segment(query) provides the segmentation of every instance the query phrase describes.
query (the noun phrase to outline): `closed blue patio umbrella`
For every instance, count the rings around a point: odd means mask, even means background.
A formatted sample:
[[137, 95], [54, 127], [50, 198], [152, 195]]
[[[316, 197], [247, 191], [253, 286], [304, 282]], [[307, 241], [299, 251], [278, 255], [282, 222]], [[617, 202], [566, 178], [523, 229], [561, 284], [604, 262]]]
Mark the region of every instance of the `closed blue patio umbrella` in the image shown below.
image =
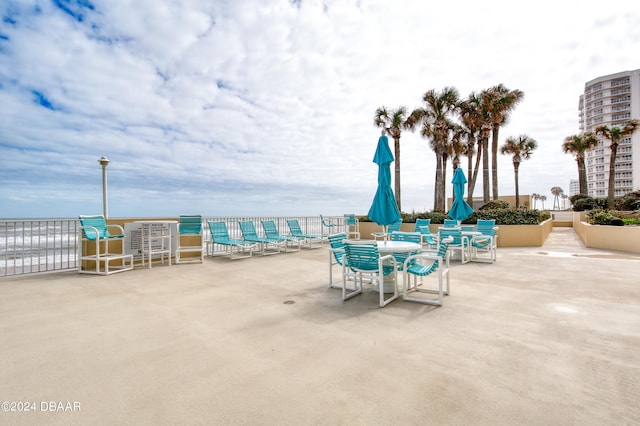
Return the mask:
[[464, 199], [464, 187], [467, 182], [467, 180], [461, 168], [459, 167], [455, 169], [452, 181], [454, 189], [454, 200], [448, 214], [451, 218], [456, 220], [459, 222], [470, 216], [474, 211]]
[[391, 175], [390, 166], [394, 159], [393, 155], [389, 147], [387, 136], [383, 133], [379, 139], [377, 147], [373, 160], [378, 166], [378, 185], [377, 190], [368, 214], [370, 219], [379, 225], [383, 226], [386, 235], [387, 230], [387, 226], [401, 220], [401, 215], [397, 205], [395, 197], [391, 188]]

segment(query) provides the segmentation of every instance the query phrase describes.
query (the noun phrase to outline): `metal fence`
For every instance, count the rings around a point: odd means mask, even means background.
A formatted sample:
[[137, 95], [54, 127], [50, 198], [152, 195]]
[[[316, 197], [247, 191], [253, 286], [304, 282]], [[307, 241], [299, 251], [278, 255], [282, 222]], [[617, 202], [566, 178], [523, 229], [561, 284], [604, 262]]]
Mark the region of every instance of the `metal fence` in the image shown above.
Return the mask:
[[[78, 219], [40, 219], [38, 220], [0, 220], [0, 278], [20, 275], [57, 272], [73, 270], [78, 269], [78, 239], [77, 235], [80, 224]], [[233, 238], [241, 239], [241, 233], [237, 222], [247, 220], [253, 221], [260, 230], [260, 220], [273, 220], [282, 234], [288, 234], [287, 219], [297, 219], [304, 232], [315, 234], [324, 234], [344, 231], [343, 216], [324, 217], [336, 226], [330, 229], [324, 226], [318, 216], [278, 216], [260, 217], [248, 216], [246, 217], [203, 217], [204, 240], [211, 238], [207, 221], [223, 221], [227, 223], [229, 232]]]
[[80, 222], [76, 219], [42, 219], [38, 220], [0, 220], [0, 277], [28, 274], [63, 271], [77, 269], [77, 232]]

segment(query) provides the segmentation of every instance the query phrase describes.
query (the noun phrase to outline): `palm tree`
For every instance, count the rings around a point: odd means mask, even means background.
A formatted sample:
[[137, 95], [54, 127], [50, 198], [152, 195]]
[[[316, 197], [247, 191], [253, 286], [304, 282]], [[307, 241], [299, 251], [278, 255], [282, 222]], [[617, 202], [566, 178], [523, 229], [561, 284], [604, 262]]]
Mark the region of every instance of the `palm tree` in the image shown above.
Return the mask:
[[540, 194], [534, 193], [532, 193], [532, 198], [534, 202], [533, 208], [535, 209], [537, 206], [537, 201], [539, 198]]
[[[483, 103], [481, 95], [471, 92], [467, 98], [459, 102], [458, 106], [461, 125], [461, 139], [466, 142], [466, 147], [467, 165], [467, 202], [473, 206], [473, 195], [476, 183], [483, 151], [482, 148], [482, 133], [483, 123], [487, 121], [487, 113]], [[476, 152], [477, 145], [477, 154], [474, 162], [474, 156]]]
[[524, 99], [524, 92], [517, 90], [511, 90], [501, 84], [492, 87], [488, 90], [489, 96], [489, 110], [491, 119], [492, 131], [491, 160], [491, 171], [493, 200], [498, 200], [498, 189], [497, 156], [499, 141], [499, 131], [500, 127], [507, 123], [510, 114], [515, 108], [518, 103]]
[[519, 208], [520, 204], [519, 196], [518, 175], [518, 171], [521, 161], [528, 159], [537, 147], [537, 142], [526, 135], [521, 135], [518, 137], [508, 137], [501, 148], [501, 154], [512, 154], [512, 159], [514, 168], [515, 182], [515, 186], [516, 208]]
[[394, 140], [395, 168], [395, 196], [398, 208], [401, 212], [401, 195], [400, 150], [400, 139], [402, 130], [406, 128], [407, 113], [407, 107], [401, 106], [394, 110], [389, 110], [383, 106], [376, 110], [374, 118], [374, 125], [384, 129], [389, 133]]
[[563, 193], [562, 195], [561, 193], [561, 199], [563, 200], [562, 207], [564, 210], [566, 207], [566, 200], [569, 198], [568, 195], [567, 195]]
[[585, 152], [598, 145], [598, 139], [591, 133], [585, 133], [580, 136], [574, 135], [566, 137], [562, 147], [564, 153], [571, 153], [575, 155], [578, 168], [579, 186], [580, 194], [588, 195], [587, 180], [587, 176], [585, 164]]
[[544, 195], [540, 195], [539, 198], [541, 200], [542, 204], [542, 208], [544, 211], [544, 202], [546, 201], [547, 197]]
[[560, 203], [559, 198], [564, 192], [562, 188], [557, 186], [555, 186], [551, 188], [551, 192], [554, 196], [554, 199], [553, 210], [556, 210], [556, 206], [557, 206], [557, 210], [560, 210]]
[[413, 110], [406, 122], [407, 128], [413, 130], [421, 124], [421, 136], [429, 139], [431, 147], [436, 155], [436, 172], [434, 194], [434, 211], [445, 212], [445, 199], [446, 189], [444, 180], [445, 164], [449, 139], [456, 126], [451, 117], [457, 110], [459, 95], [457, 89], [450, 87], [446, 87], [439, 93], [432, 89], [423, 94], [424, 107]]
[[631, 136], [640, 125], [640, 121], [636, 119], [633, 119], [628, 121], [626, 125], [622, 128], [615, 126], [611, 128], [605, 125], [599, 126], [595, 129], [596, 135], [601, 135], [611, 141], [610, 150], [611, 152], [609, 168], [608, 191], [608, 195], [607, 204], [610, 209], [614, 208], [615, 194], [615, 164], [618, 146], [621, 140], [626, 137]]

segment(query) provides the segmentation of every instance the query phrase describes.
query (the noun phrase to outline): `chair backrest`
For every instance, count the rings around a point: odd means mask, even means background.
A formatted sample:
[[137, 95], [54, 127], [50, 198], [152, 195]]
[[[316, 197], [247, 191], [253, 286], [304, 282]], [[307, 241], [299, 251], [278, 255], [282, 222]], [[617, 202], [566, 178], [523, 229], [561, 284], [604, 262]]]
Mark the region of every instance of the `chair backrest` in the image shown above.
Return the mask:
[[333, 225], [331, 222], [326, 219], [325, 219], [323, 215], [320, 215], [321, 223], [325, 226], [329, 227]]
[[460, 229], [444, 228], [439, 228], [439, 237], [441, 241], [448, 237], [452, 237], [453, 241], [449, 245], [460, 245], [462, 242], [462, 232]]
[[344, 217], [345, 224], [349, 226], [354, 226], [358, 225], [359, 222], [355, 215], [356, 214], [345, 214]]
[[297, 219], [288, 219], [287, 222], [291, 235], [299, 237], [303, 235], [301, 228]]
[[457, 220], [451, 219], [445, 219], [444, 222], [444, 227], [447, 228], [458, 227], [459, 225]]
[[347, 238], [347, 234], [345, 233], [339, 233], [337, 234], [333, 234], [328, 236], [328, 239], [330, 243], [331, 248], [335, 250], [336, 249], [343, 249], [344, 247], [344, 243], [343, 243]]
[[475, 226], [473, 225], [461, 225], [460, 227], [463, 232], [471, 232], [475, 231]]
[[480, 232], [484, 235], [490, 235], [494, 236], [495, 234], [495, 219], [491, 219], [489, 220], [479, 220], [478, 219], [476, 228], [478, 232]]
[[397, 232], [400, 231], [402, 223], [402, 220], [399, 221], [389, 225], [388, 224], [387, 233]]
[[99, 240], [110, 236], [107, 227], [106, 221], [103, 215], [80, 215], [79, 217], [80, 223], [82, 227], [93, 227], [91, 228], [82, 228], [83, 234], [85, 239], [90, 240], [95, 240], [97, 236]]
[[258, 238], [257, 231], [253, 222], [251, 221], [240, 221], [239, 224], [242, 234], [245, 239]]
[[208, 223], [211, 233], [211, 237], [214, 242], [217, 240], [219, 241], [224, 240], [230, 240], [230, 238], [227, 227], [225, 222], [216, 222], [210, 221]]
[[379, 254], [376, 242], [362, 242], [360, 241], [344, 240], [344, 249], [349, 267], [356, 270], [373, 272], [379, 270]]
[[396, 231], [391, 234], [391, 240], [394, 241], [405, 241], [420, 244], [421, 240], [421, 236], [420, 233], [414, 232], [402, 232]]
[[202, 215], [180, 215], [178, 228], [179, 230], [179, 234], [184, 235], [188, 234], [193, 235], [200, 235], [202, 232]]
[[[452, 241], [448, 238], [444, 238], [446, 239], [441, 240], [437, 250], [437, 255], [443, 258], [443, 259], [447, 259], [449, 245]], [[437, 259], [434, 263], [436, 268], [440, 266], [439, 264], [438, 266], [438, 262]]]
[[[429, 232], [428, 232], [428, 228], [430, 225], [431, 219], [416, 219], [415, 228], [414, 227], [415, 232], [426, 233], [431, 233]], [[427, 227], [427, 230], [423, 229], [423, 227]]]
[[280, 236], [279, 232], [275, 223], [275, 221], [271, 220], [263, 220], [261, 221], [263, 228], [263, 229], [267, 238], [279, 238]]

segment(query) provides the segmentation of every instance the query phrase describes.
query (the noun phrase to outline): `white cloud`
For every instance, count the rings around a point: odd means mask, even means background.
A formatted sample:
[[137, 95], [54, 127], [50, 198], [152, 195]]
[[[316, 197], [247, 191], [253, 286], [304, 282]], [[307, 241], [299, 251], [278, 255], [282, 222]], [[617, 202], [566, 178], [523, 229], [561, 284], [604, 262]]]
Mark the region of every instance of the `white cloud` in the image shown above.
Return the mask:
[[[376, 107], [419, 106], [423, 92], [454, 85], [463, 96], [499, 83], [526, 93], [500, 138], [525, 133], [538, 141], [540, 148], [521, 167], [521, 193], [545, 193], [556, 184], [568, 190], [569, 180], [577, 175], [574, 159], [559, 150], [564, 137], [577, 132], [577, 103], [585, 82], [601, 75], [639, 68], [634, 55], [640, 44], [640, 20], [631, 1], [622, 1], [606, 11], [578, 1], [518, 4], [504, 1], [451, 3], [359, 1], [142, 1], [108, 0], [88, 2], [93, 9], [62, 1], [67, 11], [50, 1], [6, 1], [0, 8], [0, 102], [5, 109], [0, 117], [0, 217], [69, 216], [101, 210], [100, 171], [97, 158], [109, 156], [110, 210], [111, 216], [161, 216], [198, 211], [206, 215], [317, 214], [366, 213], [375, 192], [377, 169], [371, 161], [379, 133], [372, 123]], [[407, 211], [431, 209], [433, 199], [434, 159], [426, 141], [407, 131], [402, 138], [403, 209]], [[512, 159], [500, 156], [500, 193], [513, 193]], [[52, 107], [38, 105], [36, 92], [42, 94]]]

